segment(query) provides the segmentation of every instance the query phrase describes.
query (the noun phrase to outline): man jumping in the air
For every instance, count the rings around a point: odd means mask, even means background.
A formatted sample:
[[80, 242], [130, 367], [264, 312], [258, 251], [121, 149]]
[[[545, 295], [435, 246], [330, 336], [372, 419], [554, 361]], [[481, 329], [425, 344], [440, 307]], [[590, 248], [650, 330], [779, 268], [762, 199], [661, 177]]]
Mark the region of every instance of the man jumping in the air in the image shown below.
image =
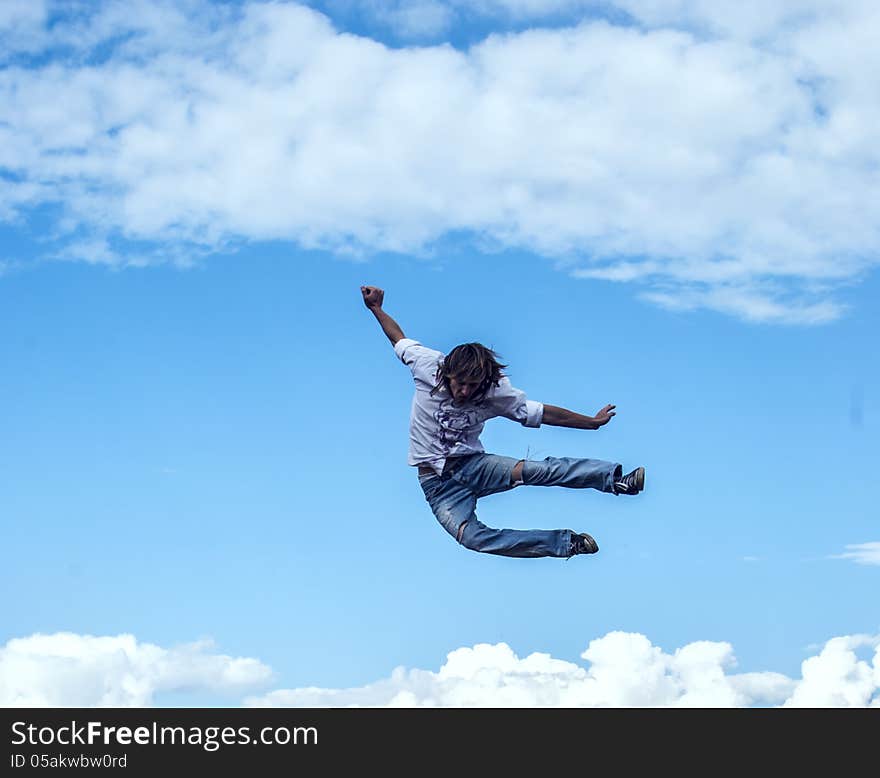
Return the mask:
[[635, 495], [644, 489], [645, 470], [642, 466], [623, 476], [621, 464], [590, 459], [546, 457], [543, 461], [521, 460], [486, 453], [478, 439], [486, 420], [500, 415], [532, 428], [542, 424], [593, 430], [607, 424], [614, 415], [614, 405], [605, 405], [594, 417], [582, 415], [566, 409], [529, 400], [505, 378], [497, 354], [479, 343], [459, 344], [447, 356], [405, 337], [397, 322], [382, 309], [384, 291], [374, 286], [361, 286], [363, 300], [393, 345], [395, 353], [412, 371], [416, 389], [411, 409], [408, 464], [418, 467], [419, 482], [432, 511], [445, 530], [462, 545], [475, 551], [514, 557], [567, 557], [599, 551], [592, 536], [567, 529], [549, 530], [492, 529], [479, 521], [474, 510], [478, 498], [524, 485], [559, 486], [574, 488], [593, 488], [607, 493]]

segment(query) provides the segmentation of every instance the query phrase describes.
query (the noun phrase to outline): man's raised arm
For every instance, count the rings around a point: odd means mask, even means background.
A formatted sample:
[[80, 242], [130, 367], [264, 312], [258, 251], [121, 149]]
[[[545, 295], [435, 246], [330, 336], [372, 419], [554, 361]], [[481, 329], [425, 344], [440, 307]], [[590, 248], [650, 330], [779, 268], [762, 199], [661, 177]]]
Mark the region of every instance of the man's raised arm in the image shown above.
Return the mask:
[[561, 407], [544, 404], [542, 423], [546, 425], [568, 427], [582, 429], [596, 429], [608, 423], [615, 414], [615, 405], [606, 405], [593, 417], [580, 414]]
[[378, 287], [370, 286], [361, 286], [364, 303], [369, 310], [373, 313], [381, 326], [383, 331], [389, 339], [393, 345], [405, 337], [403, 332], [397, 322], [382, 309], [382, 305], [384, 298], [384, 291]]

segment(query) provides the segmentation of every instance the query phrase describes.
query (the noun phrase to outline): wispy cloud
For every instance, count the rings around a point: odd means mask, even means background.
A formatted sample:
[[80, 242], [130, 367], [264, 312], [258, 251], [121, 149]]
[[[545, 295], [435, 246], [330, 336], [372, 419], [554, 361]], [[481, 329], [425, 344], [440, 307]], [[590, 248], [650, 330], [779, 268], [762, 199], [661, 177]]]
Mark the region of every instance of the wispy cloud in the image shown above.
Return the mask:
[[[787, 2], [756, 3], [747, 23], [715, 2], [625, 0], [615, 4], [631, 21], [618, 24], [588, 16], [570, 26], [493, 35], [465, 51], [434, 44], [397, 49], [335, 29], [326, 16], [296, 3], [209, 4], [203, 0], [108, 0], [64, 13], [64, 4], [12, 4], [0, 22], [8, 62], [0, 72], [0, 218], [9, 220], [50, 205], [58, 212], [55, 255], [120, 266], [215, 250], [246, 240], [280, 239], [339, 252], [429, 252], [446, 234], [472, 235], [481, 249], [516, 247], [547, 255], [572, 276], [634, 284], [647, 301], [678, 310], [707, 308], [754, 321], [805, 324], [829, 322], [846, 310], [834, 293], [876, 266], [880, 248], [877, 190], [880, 159], [880, 105], [876, 100], [880, 55], [871, 32], [880, 21], [877, 5], [859, 0], [804, 4], [794, 16]], [[419, 4], [385, 3], [383, 13], [406, 13], [413, 28], [442, 30], [457, 6], [427, 0]], [[542, 13], [593, 9], [592, 3], [497, 1], [478, 8], [539, 18]], [[138, 259], [125, 260], [130, 242]]]
[[844, 309], [843, 305], [830, 301], [816, 301], [807, 296], [791, 295], [778, 289], [778, 285], [768, 286], [759, 282], [747, 282], [736, 285], [719, 284], [713, 287], [704, 286], [700, 287], [685, 284], [665, 291], [653, 291], [641, 293], [640, 297], [670, 310], [687, 311], [706, 308], [738, 316], [748, 321], [804, 325], [824, 324], [838, 318]]
[[[3, 45], [2, 50], [8, 53], [40, 49], [44, 43], [45, 37], [45, 27], [48, 17], [48, 9], [46, 0], [6, 0], [0, 7], [0, 41]], [[0, 62], [4, 55], [0, 54]]]
[[846, 546], [847, 551], [831, 558], [848, 559], [863, 565], [880, 565], [880, 542], [875, 541], [859, 544], [851, 544]]
[[365, 14], [390, 28], [402, 39], [414, 41], [437, 38], [447, 32], [455, 20], [456, 10], [452, 5], [436, 0], [388, 0], [376, 2], [376, 0], [366, 0], [360, 3]]
[[[329, 10], [356, 8], [362, 16], [389, 28], [400, 38], [407, 39], [431, 38], [445, 32], [454, 25], [465, 25], [476, 22], [484, 25], [488, 23], [521, 25], [529, 23], [539, 23], [562, 18], [570, 21], [582, 15], [607, 11], [611, 4], [592, 0], [348, 0], [344, 3], [328, 3]], [[424, 20], [412, 25], [409, 19]], [[309, 1], [312, 6], [319, 4]]]

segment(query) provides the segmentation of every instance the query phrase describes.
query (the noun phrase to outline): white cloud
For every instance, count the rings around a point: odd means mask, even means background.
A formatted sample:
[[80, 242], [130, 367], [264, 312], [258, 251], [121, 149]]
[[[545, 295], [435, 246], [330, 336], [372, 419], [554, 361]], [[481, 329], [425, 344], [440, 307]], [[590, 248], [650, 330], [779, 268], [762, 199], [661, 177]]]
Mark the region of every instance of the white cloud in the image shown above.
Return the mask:
[[271, 679], [271, 670], [256, 659], [227, 656], [211, 653], [211, 643], [199, 642], [168, 649], [138, 641], [131, 635], [100, 637], [70, 633], [54, 633], [10, 640], [0, 651], [0, 707], [130, 707], [151, 706], [157, 693], [180, 691], [243, 693], [264, 686]]
[[[641, 634], [613, 632], [591, 642], [583, 655], [587, 668], [537, 652], [521, 659], [505, 644], [481, 644], [452, 651], [438, 672], [398, 668], [386, 679], [354, 689], [299, 688], [278, 690], [244, 700], [247, 706], [344, 707], [635, 707], [860, 706], [880, 706], [880, 637], [859, 636], [834, 638], [818, 654], [803, 663], [803, 678], [796, 681], [776, 672], [734, 673], [735, 657], [729, 643], [697, 641], [667, 654]], [[873, 663], [858, 658], [857, 651], [874, 647]]]
[[[880, 695], [876, 694], [880, 686], [880, 642], [876, 637], [864, 636], [837, 637], [829, 641], [818, 655], [803, 662], [802, 667], [803, 678], [785, 703], [785, 707], [880, 707]], [[874, 656], [871, 664], [857, 657], [856, 650], [867, 646], [874, 648]]]
[[851, 544], [846, 546], [847, 551], [841, 554], [835, 556], [832, 558], [850, 559], [859, 564], [866, 565], [880, 565], [880, 542], [876, 541], [859, 544]]
[[[880, 23], [880, 7], [858, 0], [795, 6], [781, 1], [757, 5], [745, 30], [728, 3], [648, 0], [617, 2], [645, 26], [618, 26], [596, 19], [571, 27], [492, 36], [463, 52], [444, 45], [392, 49], [370, 39], [336, 31], [324, 15], [292, 3], [207, 4], [202, 0], [106, 2], [41, 32], [50, 61], [38, 67], [9, 66], [0, 71], [0, 219], [49, 203], [62, 206], [59, 235], [69, 231], [76, 245], [58, 255], [114, 265], [161, 261], [168, 251], [143, 249], [143, 241], [176, 245], [176, 252], [209, 251], [242, 240], [281, 239], [342, 252], [430, 252], [435, 241], [452, 232], [475, 235], [480, 247], [520, 247], [554, 258], [561, 269], [578, 277], [633, 284], [651, 302], [678, 309], [708, 308], [755, 321], [822, 324], [846, 310], [834, 292], [876, 266], [880, 252], [878, 173], [880, 166], [880, 52], [871, 33]], [[388, 4], [387, 12], [407, 10], [413, 30], [441, 29], [450, 19], [436, 1]], [[530, 15], [590, 6], [573, 2], [500, 2], [494, 5]], [[138, 260], [123, 260], [127, 240], [138, 241]], [[31, 31], [46, 14], [22, 16]]]
[[170, 648], [140, 642], [130, 634], [105, 637], [60, 633], [13, 639], [0, 649], [0, 707], [62, 707], [153, 706], [164, 692], [247, 695], [242, 704], [257, 707], [742, 707], [754, 706], [815, 707], [880, 707], [880, 636], [857, 635], [833, 638], [802, 664], [802, 679], [792, 679], [775, 672], [737, 673], [733, 648], [726, 642], [696, 641], [668, 653], [638, 633], [613, 632], [592, 641], [582, 655], [584, 665], [535, 652], [521, 659], [507, 644], [480, 644], [451, 651], [437, 672], [399, 667], [388, 677], [358, 688], [336, 689], [309, 687], [257, 694], [272, 678], [272, 670], [257, 659], [213, 654], [211, 643], [201, 642]]

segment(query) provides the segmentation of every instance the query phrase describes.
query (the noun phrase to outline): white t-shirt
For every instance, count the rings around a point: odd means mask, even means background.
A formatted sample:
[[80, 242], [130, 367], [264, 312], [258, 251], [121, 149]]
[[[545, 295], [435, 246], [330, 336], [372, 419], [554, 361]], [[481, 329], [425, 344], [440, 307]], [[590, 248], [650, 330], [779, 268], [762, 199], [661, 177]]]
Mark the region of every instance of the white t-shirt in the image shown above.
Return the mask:
[[432, 397], [430, 393], [437, 381], [436, 376], [439, 364], [445, 355], [441, 352], [427, 348], [413, 339], [403, 338], [394, 345], [395, 353], [412, 371], [416, 389], [411, 408], [408, 465], [428, 464], [440, 475], [447, 457], [484, 452], [479, 436], [486, 420], [498, 416], [503, 416], [529, 427], [540, 427], [543, 415], [543, 404], [526, 398], [525, 393], [513, 387], [507, 378], [502, 378], [497, 386], [491, 386], [483, 399], [477, 403], [455, 404], [448, 390], [442, 386]]

